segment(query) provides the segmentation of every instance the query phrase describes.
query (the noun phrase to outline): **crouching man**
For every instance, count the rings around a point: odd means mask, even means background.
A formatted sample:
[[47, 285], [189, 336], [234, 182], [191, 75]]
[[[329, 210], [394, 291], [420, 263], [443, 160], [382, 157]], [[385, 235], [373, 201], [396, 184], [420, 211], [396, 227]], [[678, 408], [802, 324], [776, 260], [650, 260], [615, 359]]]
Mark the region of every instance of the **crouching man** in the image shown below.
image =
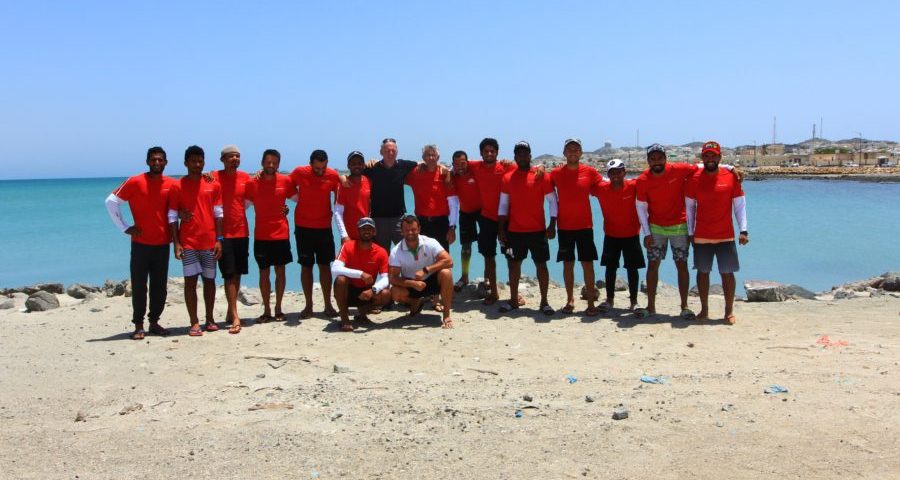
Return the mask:
[[441, 295], [441, 303], [434, 307], [442, 313], [442, 328], [453, 328], [453, 323], [450, 314], [453, 290], [452, 269], [453, 264], [450, 255], [435, 239], [419, 234], [420, 226], [418, 218], [414, 215], [409, 214], [400, 218], [402, 240], [393, 247], [389, 259], [389, 274], [392, 298], [395, 302], [410, 305], [410, 316], [418, 314], [422, 308], [422, 298], [437, 294]]
[[371, 325], [371, 321], [367, 316], [369, 311], [387, 304], [390, 299], [391, 291], [388, 279], [388, 255], [385, 249], [374, 243], [376, 232], [374, 220], [368, 216], [358, 219], [357, 226], [359, 236], [358, 240], [348, 240], [343, 243], [338, 257], [331, 265], [331, 272], [334, 279], [334, 297], [338, 306], [341, 331], [352, 332], [354, 327], [349, 319], [348, 308], [355, 305], [359, 311], [354, 319], [358, 324]]

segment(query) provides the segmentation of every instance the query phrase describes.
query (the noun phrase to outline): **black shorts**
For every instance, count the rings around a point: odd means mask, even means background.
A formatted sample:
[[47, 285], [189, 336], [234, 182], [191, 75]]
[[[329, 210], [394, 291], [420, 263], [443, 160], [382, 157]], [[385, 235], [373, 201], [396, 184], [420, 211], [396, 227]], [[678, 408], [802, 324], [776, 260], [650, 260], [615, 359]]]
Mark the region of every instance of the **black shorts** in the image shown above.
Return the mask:
[[[365, 291], [371, 289], [371, 287], [357, 287], [352, 285], [348, 285], [348, 290], [347, 305], [357, 307], [366, 304], [371, 303], [371, 301], [365, 302], [359, 299], [359, 295]], [[375, 299], [374, 295], [372, 298]]]
[[458, 219], [458, 224], [459, 240], [461, 244], [470, 244], [474, 242], [478, 239], [478, 230], [477, 225], [480, 214], [480, 209], [479, 211], [469, 212], [460, 211]]
[[293, 260], [290, 243], [288, 239], [282, 240], [254, 240], [254, 256], [259, 269], [266, 269], [272, 266], [282, 266], [291, 263]]
[[314, 228], [295, 227], [295, 237], [298, 253], [298, 263], [303, 266], [310, 267], [316, 264], [322, 265], [331, 263], [335, 258], [335, 245], [333, 235], [331, 228], [318, 229]]
[[440, 286], [438, 280], [438, 275], [436, 271], [435, 273], [425, 279], [425, 287], [422, 291], [418, 291], [412, 288], [407, 288], [410, 298], [422, 298], [426, 296], [436, 295], [440, 293]]
[[449, 218], [445, 216], [428, 217], [427, 216], [417, 216], [420, 226], [420, 233], [426, 236], [437, 240], [445, 250], [449, 251], [449, 243], [447, 240], [447, 234], [449, 230]]
[[511, 260], [517, 261], [521, 261], [525, 259], [530, 251], [532, 259], [535, 263], [548, 261], [550, 257], [549, 243], [546, 237], [546, 232], [542, 230], [535, 232], [507, 232], [508, 246], [512, 255]]
[[479, 230], [478, 237], [478, 252], [485, 257], [493, 257], [497, 255], [498, 232], [498, 222], [485, 217], [479, 214], [478, 221], [478, 226]]
[[598, 260], [598, 253], [594, 242], [592, 229], [583, 229], [581, 230], [558, 230], [558, 249], [557, 262], [571, 262], [575, 261], [575, 252], [577, 247], [578, 262], [592, 262]]
[[624, 267], [627, 269], [633, 268], [637, 269], [646, 267], [645, 263], [639, 235], [631, 237], [613, 237], [606, 235], [604, 239], [600, 265], [615, 268], [619, 268], [619, 256], [624, 257]]
[[225, 238], [222, 243], [222, 255], [218, 261], [218, 265], [223, 278], [230, 278], [236, 275], [248, 275], [249, 238], [243, 237], [241, 238]]

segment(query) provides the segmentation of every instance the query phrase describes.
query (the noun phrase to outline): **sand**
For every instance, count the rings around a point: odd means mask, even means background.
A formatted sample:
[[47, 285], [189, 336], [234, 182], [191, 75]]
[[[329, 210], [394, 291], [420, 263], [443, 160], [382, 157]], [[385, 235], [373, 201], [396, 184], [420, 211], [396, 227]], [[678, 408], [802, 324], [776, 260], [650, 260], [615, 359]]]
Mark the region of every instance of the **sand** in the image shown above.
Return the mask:
[[[393, 310], [374, 317], [380, 327], [342, 334], [322, 315], [300, 322], [301, 295], [289, 293], [287, 323], [248, 324], [238, 336], [222, 331], [190, 338], [180, 291], [171, 291], [163, 322], [174, 335], [128, 340], [130, 300], [119, 296], [81, 302], [61, 295], [63, 307], [47, 312], [0, 311], [0, 373], [0, 478], [479, 478], [502, 479], [613, 478], [897, 478], [900, 471], [900, 298], [886, 296], [835, 301], [800, 300], [774, 304], [737, 303], [737, 325], [688, 323], [674, 318], [678, 300], [669, 293], [659, 299], [662, 316], [640, 321], [623, 311], [595, 319], [538, 313], [536, 297], [512, 319], [475, 300], [455, 299], [455, 330], [442, 330], [434, 310], [412, 320]], [[551, 301], [556, 308], [563, 305], [562, 289], [551, 289]], [[258, 307], [239, 307], [247, 320], [261, 313]], [[664, 384], [642, 383], [641, 375], [663, 376]], [[615, 421], [611, 414], [622, 403], [630, 415]], [[773, 383], [788, 388], [788, 393], [764, 394]], [[712, 297], [713, 313], [721, 317], [721, 297]], [[224, 302], [220, 298], [215, 311], [224, 314]], [[833, 344], [816, 343], [825, 335]]]

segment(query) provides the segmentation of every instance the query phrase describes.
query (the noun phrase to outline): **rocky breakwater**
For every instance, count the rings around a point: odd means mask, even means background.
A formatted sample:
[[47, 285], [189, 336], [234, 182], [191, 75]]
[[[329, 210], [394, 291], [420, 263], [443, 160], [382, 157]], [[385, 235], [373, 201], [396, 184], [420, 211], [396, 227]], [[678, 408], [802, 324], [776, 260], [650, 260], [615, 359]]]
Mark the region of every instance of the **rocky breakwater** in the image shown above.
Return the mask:
[[793, 299], [838, 300], [863, 297], [875, 297], [888, 294], [900, 297], [900, 272], [887, 272], [881, 275], [864, 280], [856, 281], [833, 287], [830, 291], [814, 293], [797, 285], [787, 284], [765, 280], [749, 280], [744, 283], [748, 302], [780, 302]]

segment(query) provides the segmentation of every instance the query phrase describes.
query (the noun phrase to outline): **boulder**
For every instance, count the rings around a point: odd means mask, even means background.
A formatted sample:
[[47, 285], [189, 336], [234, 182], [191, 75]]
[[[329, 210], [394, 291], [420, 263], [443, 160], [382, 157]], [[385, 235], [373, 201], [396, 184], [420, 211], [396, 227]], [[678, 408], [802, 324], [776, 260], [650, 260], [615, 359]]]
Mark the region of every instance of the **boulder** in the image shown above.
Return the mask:
[[45, 311], [57, 308], [60, 306], [58, 299], [54, 294], [43, 290], [40, 290], [29, 296], [25, 303], [26, 308], [28, 312], [39, 311]]
[[62, 283], [40, 283], [29, 286], [23, 287], [17, 290], [26, 294], [31, 295], [39, 291], [43, 291], [54, 294], [62, 294], [66, 292]]
[[0, 303], [0, 310], [12, 309], [15, 308], [15, 301], [12, 299], [7, 299], [1, 302]]
[[[712, 284], [709, 288], [709, 295], [724, 295], [724, 291], [722, 285], [718, 284]], [[699, 289], [695, 284], [689, 291], [689, 295], [694, 296], [699, 296]]]
[[102, 291], [106, 294], [107, 297], [122, 296], [125, 294], [127, 280], [123, 280], [119, 282], [117, 282], [107, 279], [102, 287]]
[[100, 288], [95, 286], [76, 283], [71, 285], [66, 289], [66, 293], [70, 296], [74, 298], [80, 299], [84, 299], [88, 298], [94, 294], [101, 292]]
[[781, 302], [787, 299], [784, 289], [785, 285], [778, 282], [771, 281], [749, 280], [744, 283], [748, 302]]
[[241, 287], [238, 293], [237, 299], [244, 305], [249, 306], [257, 305], [261, 303], [261, 300], [259, 294], [245, 287]]
[[900, 272], [887, 272], [881, 276], [882, 280], [880, 286], [881, 289], [883, 290], [895, 292], [900, 292]]
[[789, 284], [783, 286], [782, 290], [787, 298], [794, 299], [816, 299], [816, 294], [804, 288], [794, 284]]

